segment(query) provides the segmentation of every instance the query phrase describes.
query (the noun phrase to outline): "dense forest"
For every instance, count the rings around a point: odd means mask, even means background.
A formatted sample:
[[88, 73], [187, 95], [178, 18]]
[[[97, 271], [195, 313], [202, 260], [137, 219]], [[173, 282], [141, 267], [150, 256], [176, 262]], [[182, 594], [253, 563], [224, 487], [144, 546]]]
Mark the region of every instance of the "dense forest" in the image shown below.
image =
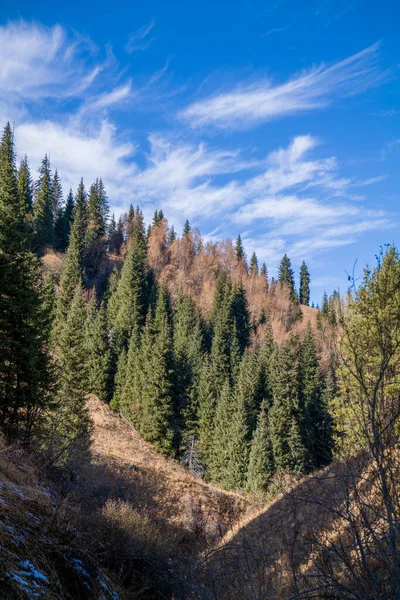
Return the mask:
[[[310, 306], [310, 272], [303, 260], [297, 285], [289, 256], [281, 258], [278, 279], [270, 278], [265, 264], [259, 265], [255, 252], [248, 261], [241, 238], [206, 244], [188, 220], [179, 236], [159, 208], [146, 226], [141, 208], [132, 206], [117, 220], [110, 213], [105, 185], [100, 177], [89, 186], [81, 179], [75, 192], [64, 193], [60, 176], [46, 156], [34, 181], [26, 156], [17, 167], [13, 131], [8, 123], [2, 133], [0, 152], [0, 427], [8, 444], [19, 444], [41, 458], [49, 468], [71, 481], [82, 456], [89, 451], [92, 425], [87, 406], [88, 395], [94, 395], [125, 419], [157, 451], [182, 463], [195, 477], [249, 497], [267, 498], [282, 491], [278, 484], [285, 475], [295, 482], [342, 459], [361, 455], [383, 501], [378, 510], [374, 499], [364, 500], [358, 479], [348, 483], [348, 498], [358, 502], [347, 530], [353, 554], [339, 553], [319, 571], [320, 581], [331, 591], [343, 586], [343, 595], [328, 595], [335, 598], [399, 598], [400, 581], [398, 504], [393, 490], [396, 482], [399, 404], [398, 394], [400, 277], [400, 258], [394, 245], [382, 249], [375, 268], [366, 268], [360, 288], [353, 281], [346, 297], [324, 294], [320, 307]], [[370, 581], [371, 595], [351, 595], [361, 581]], [[334, 566], [340, 558], [346, 564], [338, 578]]]

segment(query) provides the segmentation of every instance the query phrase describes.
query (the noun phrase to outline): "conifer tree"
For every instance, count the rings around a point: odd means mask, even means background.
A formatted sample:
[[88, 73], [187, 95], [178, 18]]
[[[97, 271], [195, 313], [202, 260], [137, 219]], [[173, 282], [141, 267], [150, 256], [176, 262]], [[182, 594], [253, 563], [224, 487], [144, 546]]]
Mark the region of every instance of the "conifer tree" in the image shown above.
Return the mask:
[[135, 220], [136, 218], [135, 211], [132, 204], [130, 204], [127, 216], [126, 225], [126, 234], [128, 242], [131, 238], [133, 234], [135, 226]]
[[69, 243], [64, 262], [60, 282], [60, 287], [57, 299], [56, 315], [53, 334], [53, 339], [56, 347], [70, 308], [74, 294], [75, 288], [83, 283], [84, 247], [84, 242], [86, 218], [86, 205], [79, 197], [79, 202], [76, 203], [74, 209], [74, 217], [69, 239]]
[[260, 272], [260, 274], [261, 276], [266, 278], [266, 280], [268, 276], [266, 263], [264, 261], [263, 263]]
[[235, 252], [237, 262], [238, 261], [244, 261], [245, 259], [245, 253], [242, 241], [240, 234], [239, 234], [236, 241]]
[[294, 274], [291, 265], [291, 261], [285, 253], [279, 267], [279, 282], [282, 286], [286, 286], [290, 292], [290, 295], [292, 302], [297, 303], [298, 301], [297, 293], [295, 289]]
[[53, 210], [54, 206], [53, 185], [49, 159], [46, 155], [42, 161], [39, 171], [39, 179], [35, 187], [35, 195], [33, 208], [34, 228], [33, 248], [38, 252], [42, 253], [46, 247], [51, 247], [54, 242], [54, 217]]
[[300, 304], [304, 305], [309, 306], [310, 294], [310, 275], [307, 267], [304, 260], [301, 265], [300, 272], [300, 281], [299, 298]]
[[28, 162], [27, 155], [21, 160], [20, 166], [18, 170], [18, 191], [20, 206], [21, 213], [24, 217], [28, 213], [32, 212], [33, 204], [33, 187], [31, 175]]
[[226, 379], [221, 390], [219, 400], [216, 406], [214, 415], [210, 426], [211, 430], [209, 434], [210, 439], [209, 448], [206, 457], [206, 462], [209, 474], [212, 480], [227, 488], [228, 484], [228, 469], [230, 448], [229, 444], [230, 438], [230, 426], [232, 419], [232, 412], [231, 391], [229, 379]]
[[115, 216], [113, 212], [108, 228], [108, 240], [107, 244], [109, 252], [115, 253], [116, 251], [116, 238], [117, 230]]
[[319, 370], [319, 364], [313, 331], [309, 322], [299, 350], [299, 392], [300, 404], [303, 415], [302, 426], [302, 435], [303, 443], [308, 451], [308, 463], [311, 468], [318, 468], [330, 462], [332, 444], [331, 421], [322, 392]]
[[105, 236], [109, 211], [108, 200], [105, 188], [102, 179], [97, 178], [95, 182], [90, 187], [88, 199], [88, 216], [91, 227], [95, 232], [97, 237], [101, 237]]
[[146, 440], [154, 444], [162, 453], [169, 454], [173, 452], [174, 446], [174, 434], [173, 427], [174, 413], [173, 380], [174, 375], [170, 328], [165, 316], [156, 328], [151, 311], [149, 311], [141, 340], [140, 368], [142, 373], [141, 398], [142, 419], [140, 425], [140, 432]]
[[235, 490], [244, 489], [246, 482], [249, 458], [250, 446], [249, 436], [250, 424], [249, 406], [247, 403], [247, 399], [242, 393], [234, 393], [232, 398], [233, 402], [233, 406], [231, 423], [227, 427], [229, 434], [228, 446], [229, 458], [226, 472], [224, 475], [224, 484], [227, 489]]
[[29, 242], [22, 215], [15, 162], [14, 139], [9, 122], [4, 129], [0, 144], [0, 330], [0, 424], [8, 439], [18, 435], [27, 441], [32, 432], [40, 423], [41, 418], [49, 406], [53, 384], [50, 358], [48, 350], [49, 320], [44, 310], [43, 304], [39, 264], [37, 259], [28, 250]]
[[135, 326], [130, 337], [129, 348], [126, 355], [125, 348], [120, 355], [124, 358], [118, 364], [118, 370], [116, 378], [116, 386], [114, 405], [118, 404], [118, 410], [139, 430], [143, 419], [142, 404], [142, 380], [143, 374], [142, 369], [140, 349], [140, 335], [137, 326]]
[[231, 310], [235, 325], [240, 351], [242, 354], [249, 343], [250, 333], [250, 317], [248, 304], [245, 289], [241, 280], [240, 283], [234, 286], [231, 302]]
[[96, 179], [95, 183], [91, 185], [88, 200], [88, 227], [86, 232], [85, 241], [86, 252], [85, 263], [86, 271], [89, 276], [93, 276], [96, 272], [101, 261], [105, 254], [106, 248], [106, 229], [108, 212], [108, 201], [104, 185], [101, 179]]
[[268, 412], [264, 403], [259, 412], [257, 426], [252, 440], [250, 454], [246, 488], [248, 492], [253, 493], [265, 492], [267, 490], [269, 481], [274, 473], [274, 464], [272, 444], [271, 442], [268, 419]]
[[61, 181], [59, 177], [57, 168], [54, 173], [52, 184], [52, 208], [53, 222], [55, 222], [59, 213], [61, 212], [63, 204], [63, 194]]
[[174, 315], [173, 342], [175, 366], [175, 383], [177, 396], [179, 400], [178, 411], [178, 423], [183, 443], [187, 443], [193, 436], [198, 436], [199, 384], [204, 354], [203, 348], [204, 344], [201, 323], [192, 299], [180, 290]]
[[101, 400], [106, 401], [109, 396], [110, 351], [108, 345], [108, 336], [106, 314], [104, 303], [103, 302], [98, 310], [95, 293], [94, 293], [89, 304], [85, 327], [85, 338], [87, 357], [87, 380], [86, 387], [87, 391], [97, 395]]
[[81, 391], [85, 391], [87, 379], [86, 374], [86, 366], [87, 350], [85, 342], [85, 325], [87, 313], [83, 288], [81, 284], [75, 285], [73, 299], [68, 314], [65, 326], [62, 331], [59, 342], [59, 359], [62, 370], [62, 377], [71, 386]]
[[186, 219], [183, 230], [182, 236], [185, 237], [190, 233], [191, 229], [191, 227], [188, 219]]
[[171, 226], [168, 237], [168, 246], [171, 246], [172, 244], [176, 239], [177, 238], [174, 226]]
[[329, 307], [328, 296], [326, 292], [327, 291], [324, 291], [321, 308], [321, 313], [323, 317], [327, 318], [329, 313]]
[[70, 457], [71, 451], [77, 445], [87, 445], [90, 426], [90, 421], [85, 402], [85, 387], [87, 379], [86, 364], [87, 351], [85, 343], [85, 331], [86, 309], [84, 294], [82, 285], [78, 284], [74, 290], [74, 296], [70, 307], [65, 325], [61, 332], [58, 346], [60, 371], [60, 382], [54, 419], [58, 440], [57, 445], [68, 449], [64, 462]]
[[114, 388], [113, 397], [110, 404], [111, 408], [117, 411], [120, 411], [122, 407], [122, 400], [124, 393], [126, 383], [127, 363], [127, 352], [125, 347], [123, 347], [119, 355], [117, 364], [115, 377], [114, 382]]
[[134, 233], [130, 247], [123, 266], [116, 290], [110, 297], [108, 305], [108, 317], [111, 328], [114, 347], [118, 353], [123, 347], [127, 348], [133, 329], [136, 325], [140, 329], [143, 324], [148, 302], [148, 291], [146, 265], [146, 250], [142, 231], [136, 229]]
[[269, 412], [270, 433], [276, 469], [303, 471], [305, 466], [305, 448], [298, 443], [299, 435], [301, 441], [300, 424], [301, 418], [300, 411], [297, 380], [298, 376], [298, 367], [294, 350], [289, 343], [279, 349], [275, 350], [271, 360], [270, 372], [273, 397], [273, 402]]
[[65, 252], [68, 246], [69, 239], [74, 212], [74, 208], [75, 204], [72, 190], [70, 188], [65, 205], [60, 208], [55, 218], [54, 230], [55, 242], [55, 248], [60, 251]]
[[53, 277], [50, 273], [46, 273], [43, 279], [41, 294], [43, 306], [44, 313], [47, 315], [49, 324], [51, 329], [55, 315], [56, 303], [56, 297], [55, 286]]
[[254, 276], [258, 275], [259, 271], [258, 266], [258, 261], [257, 256], [255, 252], [253, 252], [253, 253], [250, 260], [250, 273], [253, 277]]

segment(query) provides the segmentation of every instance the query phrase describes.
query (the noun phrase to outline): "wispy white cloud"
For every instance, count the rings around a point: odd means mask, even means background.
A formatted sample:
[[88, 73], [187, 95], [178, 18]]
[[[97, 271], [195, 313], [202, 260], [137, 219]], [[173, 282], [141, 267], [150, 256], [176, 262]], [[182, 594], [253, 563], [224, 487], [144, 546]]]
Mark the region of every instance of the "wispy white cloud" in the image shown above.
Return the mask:
[[275, 84], [267, 78], [250, 83], [239, 85], [234, 89], [191, 104], [179, 113], [179, 117], [195, 128], [212, 124], [222, 127], [237, 128], [252, 126], [258, 122], [271, 120], [283, 116], [325, 107], [337, 99], [358, 94], [369, 88], [382, 82], [388, 74], [378, 69], [378, 58], [379, 42], [352, 56], [330, 66], [322, 65], [301, 73], [282, 84]]
[[99, 66], [92, 68], [82, 60], [82, 56], [77, 60], [77, 53], [83, 48], [87, 49], [87, 43], [75, 36], [69, 38], [65, 30], [59, 25], [48, 27], [35, 23], [30, 23], [20, 20], [0, 27], [0, 92], [2, 96], [11, 94], [32, 99], [56, 97], [66, 97], [80, 93], [90, 87], [101, 71]]
[[152, 38], [146, 39], [149, 33], [151, 32], [155, 25], [154, 19], [149, 23], [142, 26], [135, 32], [130, 36], [128, 41], [125, 47], [125, 52], [130, 53], [137, 51], [144, 50], [149, 47], [153, 40]]
[[273, 28], [261, 35], [260, 37], [263, 38], [267, 37], [276, 33], [282, 32], [288, 30], [290, 27], [290, 25], [285, 25], [287, 26], [276, 27], [278, 28]]
[[[140, 204], [148, 216], [157, 205], [180, 228], [186, 217], [201, 225], [209, 239], [243, 232], [248, 252], [255, 250], [261, 259], [274, 262], [287, 250], [296, 258], [352, 243], [365, 232], [390, 226], [389, 219], [381, 211], [367, 211], [356, 189], [379, 183], [386, 175], [378, 175], [363, 179], [342, 175], [340, 162], [336, 157], [324, 155], [318, 139], [310, 135], [297, 136], [284, 147], [276, 149], [261, 159], [250, 153], [250, 158], [237, 149], [218, 148], [203, 143], [191, 133], [189, 143], [183, 130], [148, 134], [146, 150], [135, 141], [122, 138], [110, 119], [110, 111], [129, 100], [148, 97], [168, 70], [169, 62], [139, 88], [119, 72], [110, 48], [104, 60], [91, 41], [57, 26], [51, 28], [20, 21], [0, 28], [0, 117], [16, 120], [16, 137], [19, 155], [27, 153], [33, 170], [37, 169], [44, 154], [49, 153], [54, 168], [58, 168], [66, 189], [76, 186], [82, 175], [88, 186], [98, 175], [103, 177], [114, 210], [117, 214], [126, 210], [131, 202]], [[356, 56], [329, 67], [319, 67], [301, 75], [286, 84], [257, 91], [263, 98], [254, 110], [246, 99], [250, 88], [242, 89], [244, 117], [249, 121], [299, 110], [311, 105], [322, 106], [340, 95], [355, 93], [383, 77], [376, 67], [377, 46], [373, 46]], [[228, 102], [226, 114], [218, 113], [213, 122], [235, 123], [237, 106]], [[49, 119], [35, 118], [31, 99], [40, 107], [45, 99]], [[146, 39], [154, 25], [150, 24], [136, 33]], [[265, 108], [273, 96], [277, 109]], [[19, 79], [11, 69], [22, 75]], [[56, 110], [61, 103], [63, 111]]]

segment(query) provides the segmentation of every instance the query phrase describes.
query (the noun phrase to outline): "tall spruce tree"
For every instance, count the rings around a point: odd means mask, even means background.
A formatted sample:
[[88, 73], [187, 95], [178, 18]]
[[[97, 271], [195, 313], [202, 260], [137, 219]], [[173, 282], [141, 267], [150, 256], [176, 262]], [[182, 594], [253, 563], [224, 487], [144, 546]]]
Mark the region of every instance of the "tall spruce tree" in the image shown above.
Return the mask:
[[245, 253], [244, 248], [240, 234], [239, 234], [236, 240], [235, 250], [236, 260], [239, 261], [244, 261], [245, 259]]
[[24, 216], [28, 213], [32, 213], [33, 203], [33, 187], [31, 175], [28, 162], [27, 156], [25, 155], [20, 164], [18, 171], [18, 191], [21, 214]]
[[75, 285], [73, 300], [69, 309], [67, 319], [61, 332], [58, 346], [59, 354], [58, 358], [60, 367], [60, 379], [56, 410], [53, 418], [57, 439], [57, 447], [65, 448], [61, 459], [63, 463], [71, 459], [71, 455], [76, 447], [86, 447], [89, 441], [88, 436], [90, 429], [90, 420], [85, 403], [85, 397], [87, 377], [86, 365], [87, 351], [85, 340], [85, 324], [87, 313], [82, 284]]
[[73, 298], [75, 288], [83, 283], [84, 251], [84, 242], [86, 227], [86, 204], [84, 198], [82, 202], [82, 192], [77, 195], [78, 200], [74, 207], [74, 217], [69, 239], [69, 243], [64, 262], [60, 282], [60, 287], [57, 299], [56, 315], [53, 334], [54, 345], [57, 347], [61, 332], [66, 320]]
[[206, 462], [209, 475], [213, 481], [225, 487], [229, 486], [228, 468], [230, 456], [230, 427], [233, 411], [231, 389], [228, 377], [223, 384], [219, 395], [219, 399], [215, 409], [211, 425], [209, 449], [206, 455]]
[[273, 476], [275, 468], [274, 463], [272, 443], [271, 444], [267, 406], [263, 404], [259, 413], [257, 425], [252, 441], [249, 459], [249, 463], [246, 486], [247, 491], [254, 494], [267, 491], [270, 478]]
[[97, 271], [106, 251], [106, 231], [108, 212], [108, 201], [104, 185], [101, 179], [96, 179], [95, 183], [91, 185], [88, 198], [88, 225], [85, 237], [85, 269], [89, 277], [93, 277]]
[[297, 293], [295, 287], [294, 274], [293, 270], [291, 266], [291, 262], [287, 255], [288, 254], [284, 254], [279, 267], [279, 283], [283, 286], [287, 287], [290, 293], [290, 297], [293, 303], [298, 303], [298, 298]]
[[39, 170], [39, 179], [35, 186], [35, 193], [33, 209], [34, 229], [33, 248], [39, 253], [43, 253], [46, 247], [53, 247], [54, 239], [54, 215], [53, 211], [54, 205], [53, 184], [49, 158], [45, 155]]
[[253, 276], [255, 276], [259, 274], [258, 261], [257, 256], [255, 252], [253, 252], [253, 253], [250, 260], [250, 274]]
[[302, 430], [303, 443], [308, 452], [308, 467], [313, 468], [319, 468], [329, 463], [331, 459], [332, 443], [332, 424], [323, 393], [317, 351], [313, 331], [309, 323], [299, 349], [299, 390], [300, 404], [303, 415]]
[[141, 342], [140, 366], [142, 374], [141, 380], [140, 399], [142, 414], [139, 430], [145, 439], [155, 445], [158, 450], [165, 454], [171, 454], [174, 449], [174, 401], [173, 384], [174, 376], [170, 326], [165, 315], [156, 327], [151, 311], [148, 312]]
[[55, 248], [61, 252], [65, 252], [68, 246], [69, 239], [74, 212], [74, 208], [75, 204], [72, 190], [70, 188], [65, 205], [61, 207], [56, 216], [54, 226]]
[[300, 304], [304, 305], [309, 306], [310, 294], [310, 275], [307, 267], [304, 261], [303, 261], [300, 268], [300, 281], [299, 298]]
[[188, 219], [186, 219], [183, 230], [182, 236], [185, 237], [190, 233], [191, 229], [191, 227]]
[[28, 251], [29, 241], [23, 218], [18, 187], [13, 134], [9, 122], [4, 129], [0, 144], [0, 329], [0, 425], [8, 439], [18, 435], [27, 441], [35, 428], [40, 424], [42, 416], [48, 408], [51, 399], [52, 381], [51, 361], [48, 350], [49, 322], [48, 315], [44, 312], [39, 264], [37, 259]]
[[296, 352], [292, 344], [288, 343], [280, 349], [276, 349], [271, 359], [270, 372], [273, 402], [269, 412], [270, 433], [274, 456], [274, 461], [277, 469], [296, 471], [304, 471], [306, 461], [305, 449], [301, 442], [301, 425], [302, 416], [300, 412], [300, 403], [298, 391], [298, 366], [296, 358]]
[[96, 295], [94, 293], [89, 304], [85, 326], [86, 362], [87, 378], [86, 387], [87, 391], [97, 395], [102, 401], [107, 401], [109, 397], [110, 359], [110, 352], [108, 344], [108, 333], [105, 306], [103, 302], [98, 310], [97, 306]]
[[108, 305], [108, 319], [111, 327], [113, 351], [118, 354], [123, 346], [126, 350], [134, 327], [141, 328], [144, 322], [144, 318], [147, 310], [148, 296], [148, 287], [146, 265], [146, 250], [143, 232], [136, 228], [121, 273], [115, 292], [110, 297]]
[[178, 425], [182, 442], [186, 446], [193, 436], [197, 437], [198, 423], [198, 402], [199, 384], [204, 355], [204, 345], [202, 327], [196, 308], [192, 299], [180, 290], [174, 315], [173, 343], [175, 366], [175, 383], [178, 402], [177, 410], [178, 414]]
[[245, 289], [241, 280], [238, 285], [237, 283], [233, 289], [233, 294], [231, 300], [231, 311], [235, 324], [236, 332], [240, 350], [242, 354], [249, 343], [250, 333], [250, 317], [248, 304]]

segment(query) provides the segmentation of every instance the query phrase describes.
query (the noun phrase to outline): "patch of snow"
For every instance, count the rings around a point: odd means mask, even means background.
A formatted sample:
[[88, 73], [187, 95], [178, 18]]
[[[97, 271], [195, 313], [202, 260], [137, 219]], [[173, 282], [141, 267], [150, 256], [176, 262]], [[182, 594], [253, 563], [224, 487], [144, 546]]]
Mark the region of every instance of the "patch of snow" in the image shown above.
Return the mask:
[[81, 560], [73, 558], [72, 560], [71, 558], [71, 564], [75, 570], [83, 576], [89, 578], [90, 578], [89, 574], [84, 567], [84, 566]]
[[112, 589], [110, 580], [104, 575], [103, 574], [103, 578], [99, 577], [99, 582], [101, 586], [107, 593], [111, 599], [112, 600], [120, 600], [120, 598], [118, 594]]
[[22, 498], [24, 498], [24, 495], [22, 491], [14, 485], [12, 484], [10, 484], [10, 488], [15, 492]]
[[23, 568], [28, 569], [29, 574], [36, 579], [38, 579], [48, 584], [49, 584], [49, 579], [40, 571], [28, 560], [25, 560], [20, 563]]

